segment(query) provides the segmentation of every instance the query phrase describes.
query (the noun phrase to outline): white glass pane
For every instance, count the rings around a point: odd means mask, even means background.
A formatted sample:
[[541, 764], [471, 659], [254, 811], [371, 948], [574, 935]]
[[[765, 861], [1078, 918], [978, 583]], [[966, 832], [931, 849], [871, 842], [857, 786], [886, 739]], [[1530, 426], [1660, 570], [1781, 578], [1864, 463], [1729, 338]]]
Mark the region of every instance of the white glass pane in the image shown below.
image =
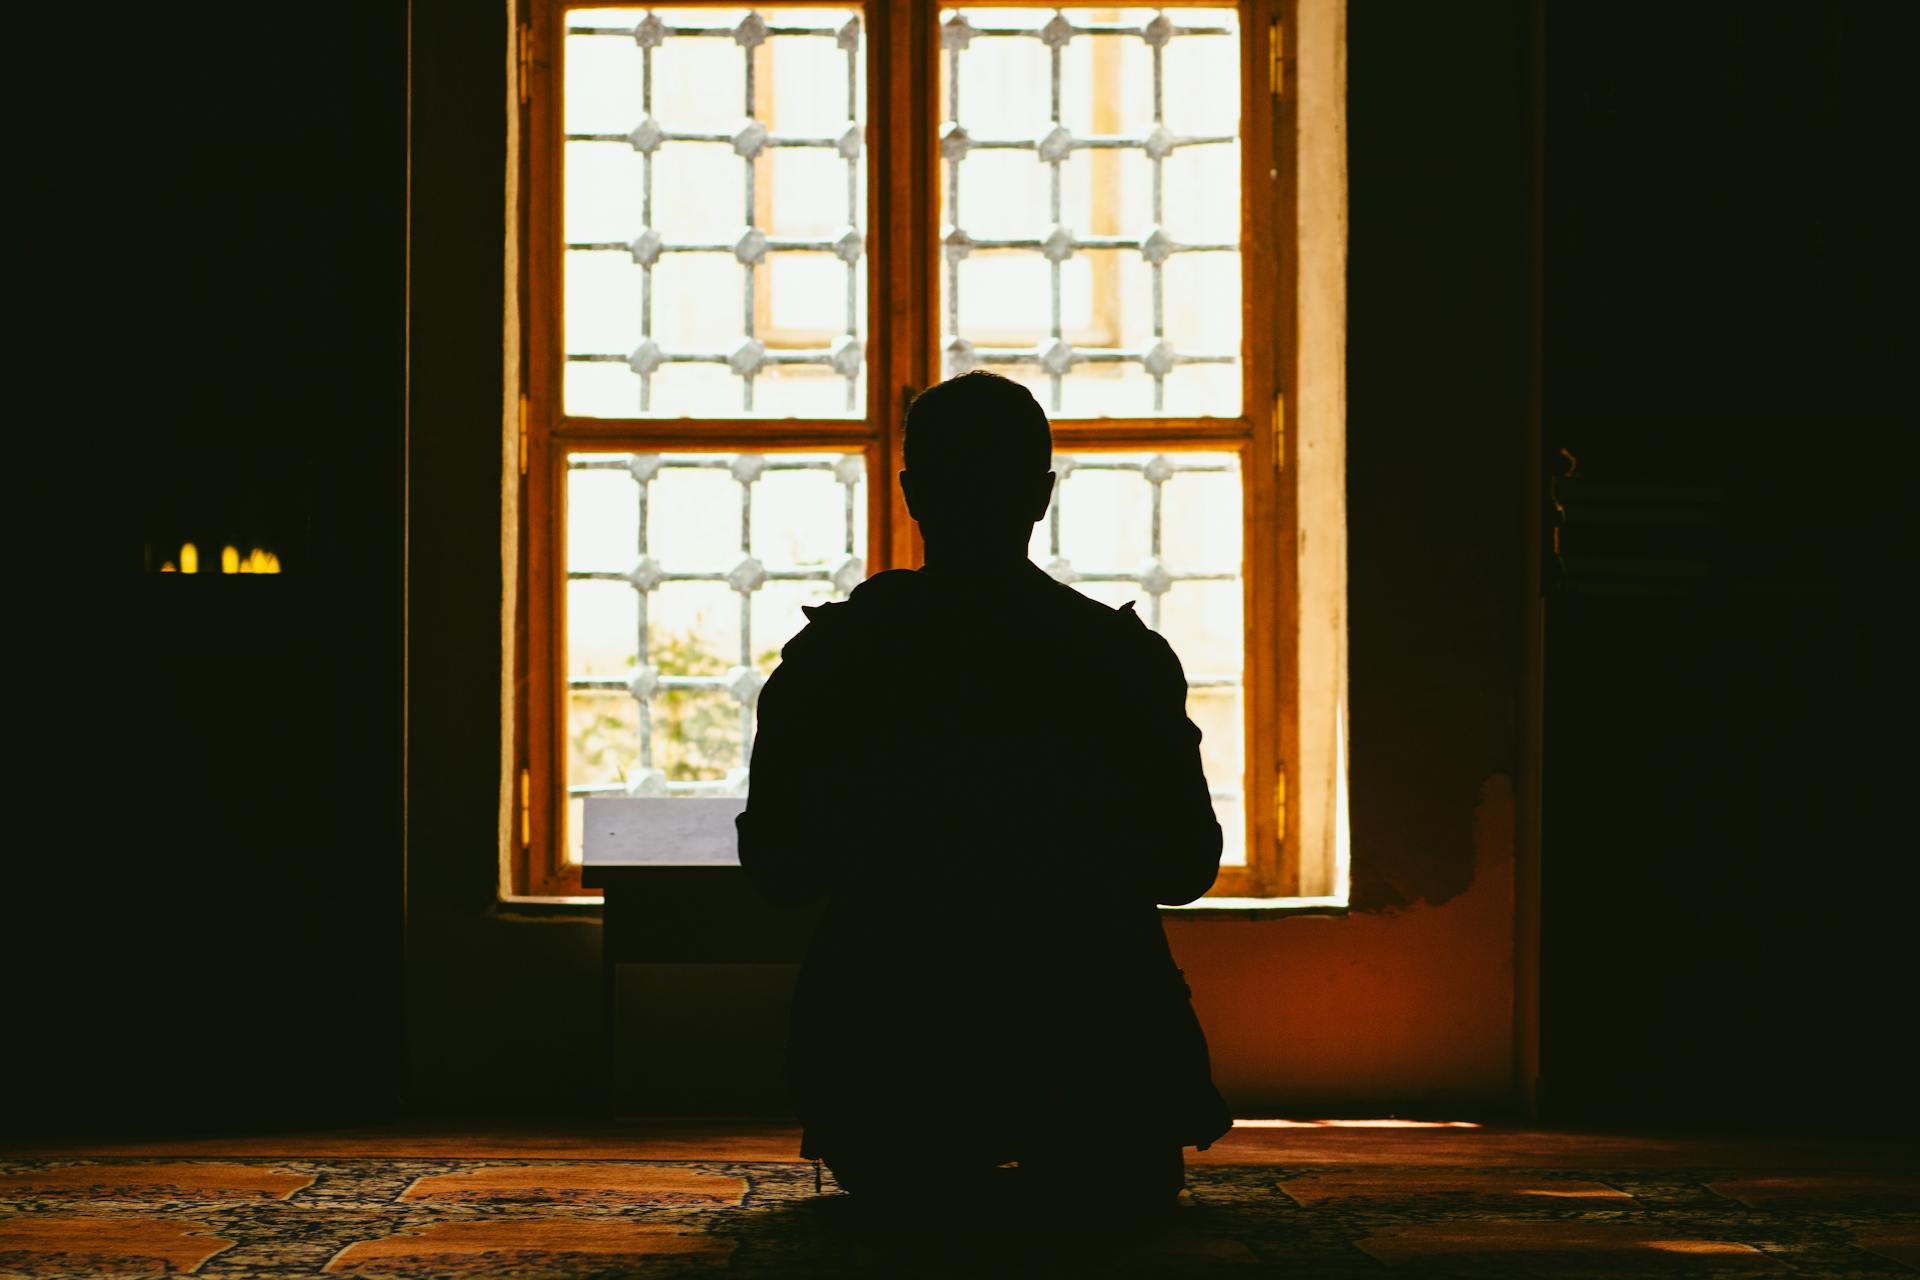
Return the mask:
[[[1226, 465], [1215, 471], [1179, 471], [1163, 484], [1162, 553], [1170, 563], [1199, 570], [1239, 571], [1243, 531], [1239, 521], [1242, 481], [1236, 466]], [[1216, 455], [1223, 463], [1232, 463], [1233, 455]]]
[[[1152, 380], [1137, 364], [1090, 366], [1064, 382], [1062, 413], [1064, 417], [1095, 417], [1127, 415], [1152, 394]], [[1021, 378], [1037, 396], [1043, 394], [1048, 384], [1043, 372], [1030, 366]]]
[[601, 253], [569, 252], [564, 257], [566, 323], [568, 332], [595, 349], [616, 352], [632, 348], [640, 336], [640, 318], [638, 304], [630, 286], [636, 270], [625, 257]]
[[1230, 781], [1238, 778], [1244, 766], [1239, 750], [1241, 744], [1243, 708], [1241, 692], [1237, 689], [1203, 688], [1190, 689], [1187, 704], [1188, 715], [1202, 732], [1202, 760], [1210, 780]]
[[[816, 148], [783, 148], [769, 152], [758, 179], [765, 189], [756, 193], [765, 207], [759, 212], [759, 220], [769, 235], [831, 242], [848, 224], [847, 170], [844, 160], [834, 151]], [[824, 255], [826, 261], [838, 262]]]
[[1162, 597], [1159, 629], [1181, 657], [1190, 677], [1238, 676], [1242, 667], [1245, 639], [1242, 612], [1243, 597], [1241, 583], [1237, 580], [1175, 582]]
[[856, 406], [850, 401], [847, 381], [828, 370], [805, 366], [775, 366], [756, 379], [756, 404], [760, 412], [775, 416], [804, 417], [825, 417], [848, 416]]
[[[962, 56], [962, 123], [985, 136], [1014, 136], [1047, 118], [1049, 103], [1049, 65], [1047, 48], [1037, 39], [991, 39], [969, 44]], [[984, 17], [1000, 25], [1038, 27], [1052, 16], [1047, 11], [1005, 11], [989, 14], [974, 9], [967, 15], [978, 24]], [[945, 104], [952, 85], [943, 79], [941, 99]], [[943, 25], [953, 17], [953, 10], [941, 13]]]
[[571, 243], [629, 242], [633, 236], [633, 211], [641, 206], [643, 195], [643, 168], [639, 155], [628, 147], [588, 142], [569, 142], [565, 144], [564, 238]]
[[[575, 10], [567, 14], [569, 29], [587, 26], [621, 28], [629, 33], [628, 37], [579, 38], [570, 34], [566, 47], [567, 73], [564, 94], [566, 124], [570, 132], [627, 132], [642, 115], [642, 54], [629, 34], [641, 15], [636, 11], [610, 10], [603, 11]], [[569, 149], [568, 162], [574, 163], [573, 150]]]
[[1095, 458], [1068, 474], [1064, 498], [1060, 503], [1063, 517], [1059, 552], [1084, 571], [1131, 572], [1148, 556], [1150, 544], [1151, 489], [1136, 470], [1098, 469], [1102, 460]]
[[753, 555], [768, 565], [782, 569], [829, 568], [848, 552], [844, 503], [851, 493], [829, 469], [781, 469], [764, 472], [754, 488]]
[[[736, 402], [739, 394], [739, 381], [726, 366], [712, 363], [670, 363], [663, 366], [652, 378], [651, 412], [659, 415], [697, 417], [717, 404]], [[629, 373], [625, 387], [627, 399], [618, 416], [630, 416], [633, 378]]]
[[624, 569], [637, 554], [638, 490], [625, 470], [573, 470], [568, 482], [566, 543], [571, 564]]
[[569, 412], [581, 416], [620, 416], [629, 411], [631, 397], [631, 374], [624, 365], [611, 363], [573, 363], [566, 366], [564, 373], [564, 393]]
[[[865, 409], [866, 174], [864, 32], [858, 7], [823, 6], [765, 11], [695, 7], [568, 10], [563, 94], [566, 170], [562, 224], [567, 245], [563, 399], [567, 414], [586, 417], [858, 417]], [[808, 258], [804, 266], [773, 268], [771, 258]]]
[[[744, 103], [745, 64], [741, 49], [726, 37], [670, 36], [655, 54], [654, 115], [670, 128], [694, 131], [726, 131], [741, 119]], [[656, 13], [670, 28], [732, 27], [745, 16], [746, 10], [655, 9], [631, 11], [637, 20], [647, 12]]]
[[[1185, 35], [1169, 41], [1164, 56], [1168, 91], [1165, 101], [1166, 122], [1176, 133], [1205, 136], [1237, 133], [1239, 121], [1240, 85], [1240, 55], [1238, 35]], [[1188, 26], [1234, 26], [1234, 12], [1230, 10], [1175, 10], [1177, 20]], [[1199, 83], [1209, 87], [1206, 93], [1184, 93], [1173, 90]]]
[[[1048, 265], [1036, 255], [977, 251], [958, 264], [961, 331], [979, 346], [1032, 347], [1047, 335], [1047, 293], [1050, 279]], [[995, 370], [1014, 377], [1006, 366], [996, 365]]]
[[[976, 239], [1034, 237], [1036, 227], [1045, 228], [1049, 207], [1049, 178], [1044, 167], [1036, 164], [1032, 152], [1013, 150], [979, 150], [970, 151], [962, 169], [963, 179], [958, 206], [960, 217], [955, 220], [949, 190], [942, 211], [942, 223], [960, 226]], [[1044, 262], [1035, 255], [1033, 262]]]
[[[1139, 227], [1152, 225], [1153, 163], [1141, 150], [1129, 148], [1084, 153], [1087, 163], [1087, 209], [1077, 224], [1098, 235], [1127, 236]], [[1137, 249], [1113, 251], [1130, 264], [1141, 263]], [[1163, 207], [1173, 207], [1176, 193], [1163, 189]], [[1221, 239], [1229, 244], [1236, 238], [1233, 232]], [[1184, 153], [1176, 151], [1170, 161]], [[1150, 120], [1143, 129], [1151, 130]], [[1216, 147], [1196, 150], [1221, 150]]]
[[770, 280], [768, 311], [772, 328], [803, 331], [821, 342], [830, 342], [844, 331], [846, 315], [846, 276], [841, 263], [829, 255], [805, 253], [770, 253], [763, 271]]
[[1164, 161], [1163, 210], [1161, 221], [1171, 236], [1182, 244], [1233, 244], [1238, 236], [1242, 210], [1239, 195], [1240, 158], [1237, 144], [1213, 144], [1178, 148]]
[[[849, 72], [845, 53], [831, 40], [778, 38], [770, 41], [772, 108], [783, 132], [825, 135], [844, 129], [848, 117], [844, 92]], [[837, 27], [847, 21], [850, 9], [785, 10], [766, 15], [783, 26]], [[839, 94], [824, 92], [826, 86], [837, 86], [843, 91]]]
[[[725, 144], [664, 141], [653, 156], [654, 197], [651, 224], [668, 243], [733, 243], [745, 220], [745, 175], [743, 161]], [[635, 217], [636, 209], [629, 211], [630, 227], [628, 241], [646, 224]], [[673, 256], [663, 254], [663, 262], [673, 262]]]
[[1169, 401], [1191, 405], [1197, 414], [1231, 415], [1239, 410], [1242, 387], [1239, 368], [1227, 365], [1189, 365], [1174, 369], [1166, 379]]
[[1245, 866], [1247, 862], [1247, 835], [1244, 798], [1237, 796], [1214, 796], [1214, 812], [1222, 828], [1223, 845], [1221, 861], [1223, 866]]
[[1235, 9], [1039, 9], [959, 8], [942, 10], [941, 78], [942, 326], [946, 377], [979, 366], [1023, 381], [1055, 417], [1086, 418], [1163, 414], [1235, 416], [1241, 411], [1239, 39]]
[[[729, 254], [691, 252], [664, 256], [653, 271], [654, 297], [652, 335], [667, 352], [696, 354], [727, 351], [740, 340], [743, 323], [742, 298], [743, 267]], [[685, 305], [685, 300], [696, 298], [717, 300], [711, 305]], [[734, 401], [738, 400], [738, 383], [727, 382]]]
[[639, 653], [638, 611], [631, 589], [622, 583], [602, 581], [570, 581], [567, 592], [569, 677], [628, 678]]
[[742, 488], [723, 467], [663, 467], [648, 485], [649, 552], [675, 570], [717, 571], [729, 568], [740, 559]]

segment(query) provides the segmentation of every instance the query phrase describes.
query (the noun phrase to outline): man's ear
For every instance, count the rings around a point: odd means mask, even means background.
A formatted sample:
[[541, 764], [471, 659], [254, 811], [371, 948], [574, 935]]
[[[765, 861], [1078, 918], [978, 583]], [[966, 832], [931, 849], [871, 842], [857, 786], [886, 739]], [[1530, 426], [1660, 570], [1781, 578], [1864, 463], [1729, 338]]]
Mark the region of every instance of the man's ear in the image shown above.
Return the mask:
[[1044, 478], [1044, 482], [1035, 490], [1034, 499], [1035, 504], [1031, 508], [1031, 520], [1036, 523], [1044, 518], [1051, 503], [1056, 479], [1056, 472], [1049, 471]]

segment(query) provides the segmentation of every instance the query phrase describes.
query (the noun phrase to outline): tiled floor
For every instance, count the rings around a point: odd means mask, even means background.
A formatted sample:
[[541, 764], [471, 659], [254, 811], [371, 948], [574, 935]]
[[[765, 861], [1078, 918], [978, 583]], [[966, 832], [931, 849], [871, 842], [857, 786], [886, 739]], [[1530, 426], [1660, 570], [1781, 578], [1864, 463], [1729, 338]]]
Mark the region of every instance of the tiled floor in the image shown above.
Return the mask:
[[1092, 1224], [954, 1210], [917, 1223], [875, 1222], [797, 1158], [794, 1131], [746, 1124], [680, 1123], [602, 1129], [487, 1131], [449, 1127], [14, 1149], [0, 1161], [0, 1276], [471, 1276], [508, 1277], [1145, 1275], [1149, 1276], [1656, 1275], [1893, 1276], [1920, 1270], [1920, 1148], [1894, 1142], [1668, 1138], [1462, 1127], [1416, 1128], [1253, 1122], [1190, 1161], [1189, 1190], [1165, 1221]]

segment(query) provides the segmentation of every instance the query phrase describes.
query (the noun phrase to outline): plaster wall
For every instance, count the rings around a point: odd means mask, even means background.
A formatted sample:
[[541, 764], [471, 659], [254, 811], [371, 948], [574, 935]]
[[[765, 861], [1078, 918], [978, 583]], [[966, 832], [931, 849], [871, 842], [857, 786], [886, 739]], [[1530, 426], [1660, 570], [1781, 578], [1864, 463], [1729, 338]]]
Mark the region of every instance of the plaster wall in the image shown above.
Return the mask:
[[1456, 1105], [1477, 1110], [1506, 1102], [1510, 1090], [1513, 1016], [1513, 795], [1508, 779], [1497, 775], [1484, 788], [1474, 824], [1475, 876], [1468, 890], [1447, 901], [1382, 910], [1249, 921], [1172, 919], [1169, 940], [1194, 992], [1195, 1007], [1208, 1034], [1216, 1082], [1241, 1114], [1323, 1107]]

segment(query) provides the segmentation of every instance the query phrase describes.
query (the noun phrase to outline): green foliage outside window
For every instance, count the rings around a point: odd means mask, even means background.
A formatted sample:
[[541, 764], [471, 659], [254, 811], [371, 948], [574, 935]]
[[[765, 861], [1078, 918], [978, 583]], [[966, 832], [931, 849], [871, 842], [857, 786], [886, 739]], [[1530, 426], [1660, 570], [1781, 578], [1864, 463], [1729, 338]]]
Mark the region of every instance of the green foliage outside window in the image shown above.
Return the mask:
[[[664, 690], [651, 701], [655, 763], [669, 781], [707, 781], [723, 779], [728, 769], [743, 765], [739, 706], [725, 689]], [[628, 696], [602, 694], [574, 700], [569, 741], [573, 777], [606, 778], [611, 774], [626, 784], [639, 762], [637, 708]], [[653, 648], [653, 664], [662, 676], [723, 674], [731, 664], [702, 646], [694, 633], [663, 637]], [[778, 659], [777, 649], [759, 654], [756, 665], [764, 672]]]

